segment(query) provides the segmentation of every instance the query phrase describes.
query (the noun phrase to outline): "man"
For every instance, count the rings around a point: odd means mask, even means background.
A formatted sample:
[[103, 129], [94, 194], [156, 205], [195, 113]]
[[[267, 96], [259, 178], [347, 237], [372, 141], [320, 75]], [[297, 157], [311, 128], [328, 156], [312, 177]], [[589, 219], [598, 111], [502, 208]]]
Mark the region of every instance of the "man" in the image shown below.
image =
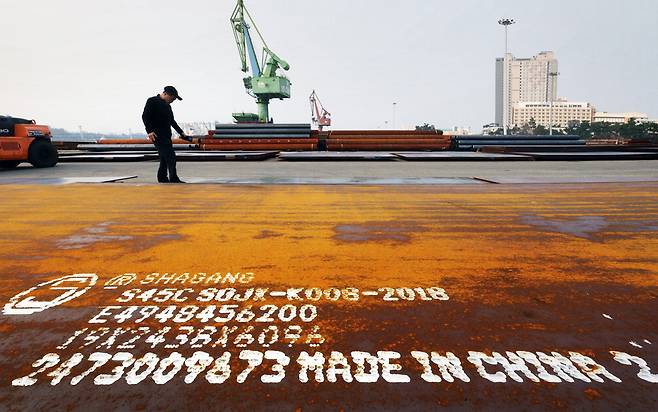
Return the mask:
[[166, 86], [163, 92], [158, 95], [149, 98], [146, 103], [142, 117], [148, 137], [154, 144], [158, 152], [160, 159], [160, 165], [158, 171], [157, 178], [159, 183], [185, 183], [178, 178], [176, 167], [176, 156], [173, 148], [171, 127], [173, 127], [179, 134], [181, 138], [190, 142], [193, 140], [186, 136], [183, 131], [175, 121], [171, 105], [176, 100], [182, 100], [177, 91], [173, 86]]

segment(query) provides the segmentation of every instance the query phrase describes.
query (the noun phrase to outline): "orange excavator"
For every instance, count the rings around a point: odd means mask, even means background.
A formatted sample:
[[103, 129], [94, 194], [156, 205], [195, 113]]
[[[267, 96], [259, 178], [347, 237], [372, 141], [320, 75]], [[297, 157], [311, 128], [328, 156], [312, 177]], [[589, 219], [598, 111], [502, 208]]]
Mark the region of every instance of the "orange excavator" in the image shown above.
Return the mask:
[[20, 163], [27, 162], [38, 168], [54, 167], [58, 161], [58, 152], [51, 140], [51, 132], [49, 126], [37, 125], [35, 121], [7, 116], [0, 116], [0, 168], [11, 169], [16, 168]]

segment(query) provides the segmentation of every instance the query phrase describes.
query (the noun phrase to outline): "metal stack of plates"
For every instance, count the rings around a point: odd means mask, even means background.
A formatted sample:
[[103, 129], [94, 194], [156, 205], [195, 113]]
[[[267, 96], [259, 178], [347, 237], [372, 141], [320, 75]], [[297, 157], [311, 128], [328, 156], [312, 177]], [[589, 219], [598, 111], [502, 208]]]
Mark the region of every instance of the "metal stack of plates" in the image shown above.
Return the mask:
[[459, 151], [446, 151], [442, 152], [397, 152], [393, 154], [406, 161], [444, 161], [448, 162], [461, 161], [526, 161], [533, 160], [533, 158], [529, 156], [506, 153], [467, 152]]
[[478, 151], [479, 149], [492, 147], [507, 148], [541, 146], [561, 146], [566, 147], [581, 146], [585, 146], [587, 143], [578, 136], [568, 135], [569, 136], [529, 135], [507, 135], [503, 136], [479, 135], [468, 135], [464, 136], [455, 136], [453, 139], [455, 150], [471, 150]]
[[210, 131], [208, 138], [201, 140], [201, 149], [206, 150], [279, 150], [286, 151], [309, 150], [317, 150], [318, 142], [318, 134], [312, 132], [310, 124], [267, 124], [245, 123], [243, 124], [216, 124], [215, 130]]
[[529, 156], [533, 157], [535, 160], [544, 161], [590, 161], [613, 160], [654, 160], [658, 159], [658, 153], [654, 152], [640, 152], [620, 151], [608, 152], [602, 151], [580, 152], [539, 152], [515, 152], [515, 154]]
[[279, 155], [279, 160], [292, 161], [374, 161], [397, 160], [396, 156], [390, 153], [380, 152], [338, 152], [333, 151], [329, 152], [307, 152], [283, 153]]

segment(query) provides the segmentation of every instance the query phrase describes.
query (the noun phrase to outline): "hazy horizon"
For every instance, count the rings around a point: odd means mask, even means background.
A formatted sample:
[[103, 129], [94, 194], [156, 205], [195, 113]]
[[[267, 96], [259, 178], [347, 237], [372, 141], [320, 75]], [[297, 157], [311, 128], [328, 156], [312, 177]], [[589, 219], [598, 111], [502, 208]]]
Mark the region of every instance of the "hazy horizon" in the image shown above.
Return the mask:
[[[658, 3], [650, 0], [612, 1], [466, 1], [457, 2], [417, 1], [354, 1], [246, 0], [247, 5], [272, 50], [290, 63], [293, 99], [271, 103], [271, 114], [277, 122], [311, 122], [308, 96], [314, 88], [333, 117], [335, 129], [374, 129], [392, 126], [392, 102], [397, 102], [397, 127], [408, 128], [427, 122], [442, 128], [457, 126], [469, 127], [475, 132], [494, 119], [494, 63], [504, 52], [504, 32], [496, 21], [503, 16], [518, 20], [510, 32], [510, 52], [519, 57], [530, 57], [544, 50], [554, 51], [560, 63], [559, 96], [570, 100], [591, 102], [599, 111], [646, 112], [652, 120], [658, 118], [658, 82], [656, 78], [658, 33]], [[7, 17], [0, 28], [4, 42], [0, 43], [3, 66], [0, 78], [0, 113], [35, 119], [41, 123], [74, 131], [81, 125], [86, 130], [104, 133], [142, 132], [141, 113], [146, 98], [160, 92], [165, 84], [175, 85], [185, 100], [173, 105], [178, 122], [209, 121], [231, 121], [232, 111], [255, 111], [255, 100], [245, 94], [239, 60], [228, 20], [236, 2], [150, 0], [138, 2], [119, 0], [111, 2], [3, 0], [3, 12]]]

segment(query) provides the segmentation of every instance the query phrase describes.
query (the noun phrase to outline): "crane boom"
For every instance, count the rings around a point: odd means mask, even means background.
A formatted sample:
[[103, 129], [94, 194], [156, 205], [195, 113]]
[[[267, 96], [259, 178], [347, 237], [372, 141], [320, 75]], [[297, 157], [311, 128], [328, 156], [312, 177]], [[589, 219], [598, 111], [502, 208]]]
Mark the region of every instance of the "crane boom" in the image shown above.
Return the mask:
[[317, 125], [321, 132], [325, 126], [331, 126], [331, 115], [323, 106], [315, 90], [314, 89], [309, 98], [310, 104], [311, 105], [312, 119], [313, 124]]
[[[278, 73], [278, 69], [289, 70], [289, 64], [273, 52], [268, 46], [244, 4], [244, 0], [238, 0], [236, 7], [231, 17], [231, 23], [241, 62], [241, 70], [246, 73], [251, 69], [251, 76], [245, 77], [243, 82], [248, 94], [256, 99], [259, 114], [245, 113], [234, 113], [233, 115], [237, 122], [255, 122], [266, 123], [270, 121], [269, 114], [269, 103], [272, 98], [285, 99], [291, 96], [290, 89], [291, 83], [286, 77]], [[258, 60], [251, 33], [252, 28], [257, 34], [263, 46], [261, 61]]]
[[261, 71], [256, 54], [254, 49], [253, 42], [249, 33], [248, 26], [244, 23], [243, 29], [245, 36], [245, 41], [250, 62], [252, 70], [253, 77], [258, 77], [261, 75]]

